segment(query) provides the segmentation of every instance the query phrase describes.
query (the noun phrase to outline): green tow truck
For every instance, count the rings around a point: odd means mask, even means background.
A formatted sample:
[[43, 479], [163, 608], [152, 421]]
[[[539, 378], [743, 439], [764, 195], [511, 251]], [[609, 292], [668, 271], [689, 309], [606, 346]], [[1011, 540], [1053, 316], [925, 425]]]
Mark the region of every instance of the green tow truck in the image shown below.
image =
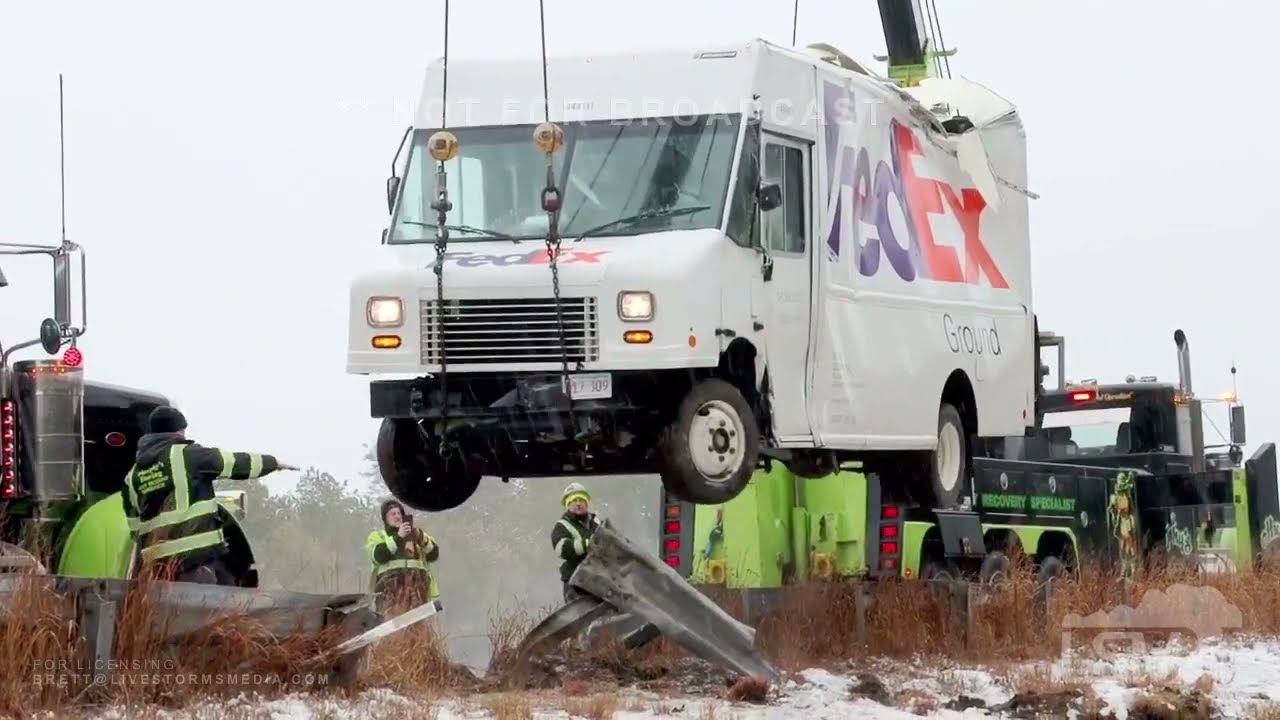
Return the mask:
[[1249, 572], [1280, 552], [1280, 507], [1274, 442], [1262, 445], [1243, 463], [1244, 409], [1232, 395], [1219, 401], [1229, 409], [1230, 439], [1221, 446], [1205, 446], [1203, 428], [1206, 404], [1192, 392], [1188, 341], [1180, 329], [1175, 334], [1179, 364], [1179, 383], [1163, 383], [1150, 376], [1113, 384], [1067, 383], [1063, 374], [1064, 340], [1050, 333], [1038, 333], [1037, 356], [1047, 347], [1058, 347], [1058, 387], [1043, 388], [1047, 367], [1040, 363], [1041, 388], [1034, 436], [1010, 438], [986, 448], [984, 457], [974, 457], [967, 497], [955, 509], [921, 508], [901, 499], [902, 492], [852, 464], [819, 479], [796, 477], [779, 463], [758, 471], [742, 495], [721, 506], [696, 506], [663, 496], [659, 544], [662, 559], [695, 584], [764, 592], [812, 578], [964, 578], [992, 581], [1008, 571], [1012, 553], [1024, 553], [1043, 580], [1075, 569], [1088, 557], [1128, 574], [1153, 562], [1190, 562], [1207, 571]]
[[[53, 258], [55, 314], [40, 325], [39, 338], [10, 345], [0, 344], [0, 570], [19, 571], [27, 569], [64, 576], [123, 579], [131, 576], [136, 565], [133, 541], [124, 514], [120, 494], [151, 410], [171, 400], [156, 393], [86, 380], [77, 341], [84, 333], [84, 254], [80, 247], [64, 240], [59, 246], [0, 243], [0, 256], [44, 254]], [[253, 553], [238, 521], [245, 516], [245, 492], [219, 492], [218, 496], [227, 524], [224, 531], [233, 550], [233, 571], [242, 587], [258, 586]], [[72, 257], [80, 254], [81, 325], [71, 322], [71, 293]], [[15, 352], [38, 344], [50, 357], [69, 345], [61, 357], [9, 362]], [[0, 289], [9, 285], [0, 268]]]

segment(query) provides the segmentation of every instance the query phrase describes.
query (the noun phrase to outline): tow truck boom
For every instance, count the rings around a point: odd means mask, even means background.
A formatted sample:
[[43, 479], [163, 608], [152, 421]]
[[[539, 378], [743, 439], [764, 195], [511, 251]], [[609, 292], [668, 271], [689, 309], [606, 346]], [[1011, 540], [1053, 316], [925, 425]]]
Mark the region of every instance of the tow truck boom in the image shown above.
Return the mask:
[[875, 56], [876, 60], [888, 63], [888, 77], [905, 87], [917, 86], [922, 79], [933, 77], [950, 77], [949, 64], [942, 61], [957, 52], [943, 48], [940, 27], [935, 0], [877, 0], [886, 44], [887, 54], [883, 56]]

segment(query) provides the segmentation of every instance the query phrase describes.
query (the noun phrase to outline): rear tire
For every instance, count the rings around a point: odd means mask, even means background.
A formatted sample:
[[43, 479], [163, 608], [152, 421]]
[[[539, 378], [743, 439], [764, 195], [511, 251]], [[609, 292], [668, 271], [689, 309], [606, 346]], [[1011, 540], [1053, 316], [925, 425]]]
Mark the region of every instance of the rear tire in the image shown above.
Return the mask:
[[465, 503], [477, 491], [482, 475], [482, 463], [466, 450], [465, 444], [454, 448], [448, 457], [442, 457], [415, 420], [385, 418], [380, 428], [375, 448], [380, 474], [389, 491], [397, 500], [414, 509], [429, 512], [439, 512], [455, 508]]
[[659, 466], [664, 488], [675, 497], [696, 504], [719, 504], [729, 501], [741, 493], [757, 468], [761, 435], [756, 419], [742, 393], [732, 384], [717, 378], [710, 378], [697, 384], [679, 405], [675, 418], [663, 431], [659, 444]]
[[961, 497], [967, 494], [968, 486], [969, 455], [968, 438], [960, 413], [953, 405], [945, 402], [940, 405], [938, 420], [938, 448], [930, 454], [928, 463], [930, 483], [937, 505], [945, 509], [958, 505]]
[[1008, 580], [1011, 563], [1005, 552], [998, 551], [991, 551], [984, 558], [979, 571], [979, 580], [984, 585], [1000, 585]]
[[1055, 556], [1050, 555], [1043, 558], [1040, 563], [1036, 581], [1036, 588], [1034, 596], [1034, 606], [1042, 619], [1047, 617], [1048, 612], [1055, 587], [1059, 579], [1066, 575], [1068, 571], [1064, 562]]

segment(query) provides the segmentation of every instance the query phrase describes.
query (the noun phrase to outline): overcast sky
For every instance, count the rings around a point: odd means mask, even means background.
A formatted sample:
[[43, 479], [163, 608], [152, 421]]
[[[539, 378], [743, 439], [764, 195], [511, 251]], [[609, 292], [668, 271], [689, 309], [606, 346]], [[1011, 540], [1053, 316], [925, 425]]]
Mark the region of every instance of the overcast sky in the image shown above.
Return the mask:
[[[0, 2], [0, 240], [56, 243], [58, 234], [57, 73], [66, 73], [68, 235], [86, 248], [89, 268], [89, 330], [82, 346], [91, 378], [169, 393], [188, 415], [195, 438], [230, 448], [274, 452], [286, 461], [351, 475], [377, 428], [368, 417], [367, 380], [344, 375], [348, 288], [352, 270], [375, 252], [386, 217], [383, 183], [401, 132], [411, 121], [425, 65], [441, 53], [442, 2], [302, 3]], [[1120, 379], [1129, 372], [1177, 379], [1172, 331], [1181, 326], [1190, 336], [1198, 391], [1215, 395], [1230, 388], [1229, 363], [1240, 363], [1240, 394], [1249, 407], [1250, 446], [1280, 436], [1280, 383], [1275, 372], [1277, 287], [1272, 168], [1280, 166], [1270, 127], [1276, 106], [1265, 88], [1275, 56], [1257, 33], [1245, 40], [1239, 22], [1262, 29], [1280, 14], [1272, 4], [988, 0], [939, 3], [946, 43], [959, 47], [952, 73], [981, 81], [1021, 106], [1029, 138], [1033, 246], [1035, 308], [1042, 326], [1067, 335], [1070, 375]], [[649, 0], [643, 3], [548, 0], [548, 42], [552, 54], [680, 44], [696, 46], [758, 37], [789, 44], [792, 13], [790, 0]], [[538, 55], [538, 6], [534, 0], [464, 0], [451, 6], [453, 57]], [[802, 0], [798, 42], [828, 42], [870, 65], [884, 46], [873, 1]], [[32, 336], [51, 306], [47, 260], [7, 260], [0, 336], [7, 344]]]

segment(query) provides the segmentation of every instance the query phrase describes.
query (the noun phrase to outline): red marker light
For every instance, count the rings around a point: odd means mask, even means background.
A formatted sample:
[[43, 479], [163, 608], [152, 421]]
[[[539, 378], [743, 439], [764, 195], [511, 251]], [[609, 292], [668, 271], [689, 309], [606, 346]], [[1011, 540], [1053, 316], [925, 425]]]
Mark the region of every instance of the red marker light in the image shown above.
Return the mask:
[[84, 358], [82, 354], [76, 347], [70, 347], [65, 352], [62, 359], [62, 364], [72, 367], [79, 366]]
[[1071, 401], [1076, 402], [1086, 402], [1094, 400], [1096, 397], [1096, 392], [1089, 390], [1082, 390], [1078, 391], [1073, 391], [1070, 396]]
[[670, 534], [678, 534], [682, 528], [679, 520], [672, 520], [665, 523], [664, 532]]
[[897, 518], [899, 513], [899, 508], [895, 504], [882, 507], [881, 518], [890, 519]]
[[664, 548], [666, 552], [678, 552], [680, 549], [680, 541], [677, 539], [669, 539], [664, 542]]
[[678, 568], [680, 561], [679, 556], [671, 555], [664, 558], [666, 564], [673, 568]]
[[107, 434], [104, 439], [108, 446], [116, 448], [123, 447], [126, 442], [126, 436], [122, 433], [114, 431]]

